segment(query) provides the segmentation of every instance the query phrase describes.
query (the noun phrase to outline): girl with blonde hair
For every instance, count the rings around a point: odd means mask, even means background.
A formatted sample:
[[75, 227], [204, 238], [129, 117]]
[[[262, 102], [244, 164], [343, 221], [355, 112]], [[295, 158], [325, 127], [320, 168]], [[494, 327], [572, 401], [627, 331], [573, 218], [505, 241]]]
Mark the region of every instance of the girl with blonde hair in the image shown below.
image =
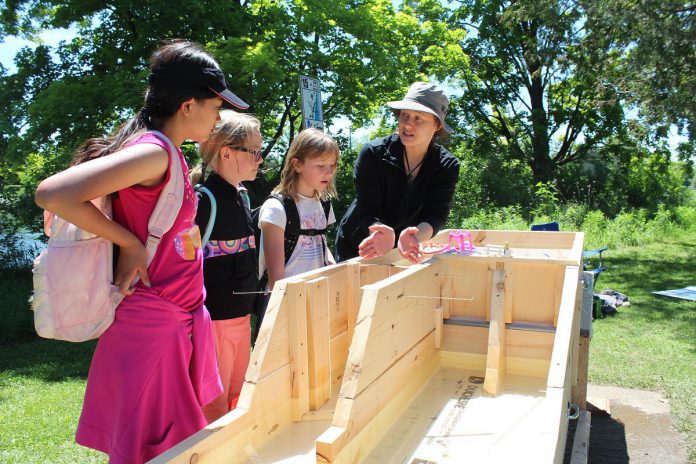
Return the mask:
[[203, 163], [194, 176], [194, 182], [205, 176], [207, 171], [212, 171], [198, 187], [199, 199], [196, 222], [204, 233], [203, 244], [203, 265], [206, 294], [205, 304], [212, 318], [217, 361], [224, 392], [202, 409], [210, 423], [222, 416], [235, 407], [241, 390], [249, 361], [251, 344], [250, 317], [254, 302], [254, 295], [249, 293], [255, 291], [258, 284], [254, 234], [247, 192], [241, 181], [254, 179], [262, 161], [262, 142], [259, 120], [252, 116], [231, 111], [222, 111], [220, 122], [211, 136], [199, 146], [199, 150]]
[[[335, 140], [318, 129], [304, 129], [293, 141], [286, 157], [279, 184], [262, 206], [259, 215], [259, 224], [262, 244], [259, 262], [261, 274], [267, 273], [267, 288], [272, 290], [274, 283], [278, 280], [312, 270], [336, 262], [327, 245], [326, 232], [328, 226], [336, 221], [329, 197], [336, 195], [334, 179], [340, 151]], [[259, 311], [259, 326], [263, 316], [263, 311]]]

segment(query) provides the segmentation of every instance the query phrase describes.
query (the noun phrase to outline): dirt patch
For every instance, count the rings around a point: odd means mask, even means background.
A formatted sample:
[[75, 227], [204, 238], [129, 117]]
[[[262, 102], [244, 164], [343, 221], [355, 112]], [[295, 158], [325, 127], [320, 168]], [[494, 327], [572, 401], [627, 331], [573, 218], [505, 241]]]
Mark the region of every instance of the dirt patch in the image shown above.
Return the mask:
[[687, 454], [685, 440], [674, 427], [671, 415], [669, 402], [660, 394], [655, 392], [623, 388], [588, 384], [588, 401], [592, 402], [592, 398], [601, 398], [609, 401], [609, 414], [598, 411], [593, 412], [591, 422], [589, 454], [588, 460], [589, 464], [620, 464], [624, 463], [639, 464], [666, 463], [682, 464], [687, 462]]

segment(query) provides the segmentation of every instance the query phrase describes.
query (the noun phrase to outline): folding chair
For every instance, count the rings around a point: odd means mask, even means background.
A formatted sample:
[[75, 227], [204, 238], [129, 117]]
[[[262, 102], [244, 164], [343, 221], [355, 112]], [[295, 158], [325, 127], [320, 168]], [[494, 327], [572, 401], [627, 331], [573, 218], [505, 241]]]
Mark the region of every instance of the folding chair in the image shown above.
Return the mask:
[[[607, 269], [603, 266], [602, 257], [602, 253], [608, 249], [606, 246], [598, 249], [583, 251], [583, 269], [592, 275], [593, 283], [593, 290], [600, 274]], [[531, 231], [560, 231], [559, 223], [555, 221], [554, 222], [537, 224], [531, 225]], [[590, 264], [589, 258], [599, 255], [599, 262], [597, 267], [593, 269], [588, 269]]]

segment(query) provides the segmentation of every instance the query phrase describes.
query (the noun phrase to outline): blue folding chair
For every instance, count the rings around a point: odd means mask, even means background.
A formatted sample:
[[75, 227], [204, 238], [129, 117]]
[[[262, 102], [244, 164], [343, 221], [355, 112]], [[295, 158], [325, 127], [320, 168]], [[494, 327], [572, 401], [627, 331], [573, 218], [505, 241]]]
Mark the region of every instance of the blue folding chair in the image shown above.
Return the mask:
[[[583, 270], [592, 274], [593, 284], [593, 290], [600, 274], [607, 269], [603, 266], [602, 257], [602, 253], [608, 249], [606, 246], [598, 249], [583, 251]], [[531, 231], [560, 231], [559, 223], [555, 221], [548, 223], [533, 224], [531, 227]], [[588, 269], [590, 263], [589, 263], [588, 259], [598, 255], [599, 261], [598, 266], [593, 269]]]

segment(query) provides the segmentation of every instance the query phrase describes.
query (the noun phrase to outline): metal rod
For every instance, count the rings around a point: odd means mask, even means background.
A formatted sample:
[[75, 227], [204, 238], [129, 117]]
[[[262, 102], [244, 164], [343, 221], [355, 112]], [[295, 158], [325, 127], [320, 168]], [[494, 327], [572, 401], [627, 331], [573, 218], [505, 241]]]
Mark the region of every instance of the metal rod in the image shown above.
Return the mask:
[[273, 292], [271, 291], [268, 290], [264, 291], [253, 291], [239, 292], [233, 291], [232, 293], [235, 295], [254, 294], [269, 294]]
[[403, 297], [408, 298], [412, 298], [433, 299], [449, 300], [464, 301], [472, 301], [475, 299], [471, 298], [467, 298], [445, 297], [429, 296], [407, 295], [403, 295]]

